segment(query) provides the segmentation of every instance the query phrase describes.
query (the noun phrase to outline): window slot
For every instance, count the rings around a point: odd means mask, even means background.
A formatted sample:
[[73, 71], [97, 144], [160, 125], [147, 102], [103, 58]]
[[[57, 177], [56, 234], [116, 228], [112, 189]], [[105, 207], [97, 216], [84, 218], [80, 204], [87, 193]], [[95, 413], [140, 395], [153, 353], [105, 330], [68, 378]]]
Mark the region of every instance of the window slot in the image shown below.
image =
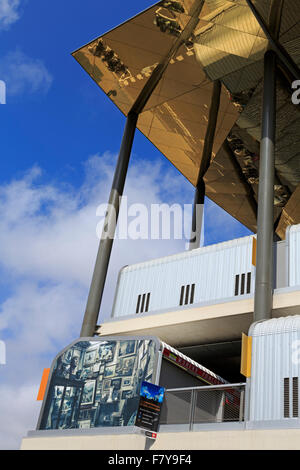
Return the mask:
[[146, 303], [145, 312], [148, 312], [149, 308], [150, 297], [150, 293], [147, 294]]
[[289, 398], [289, 378], [284, 378], [284, 418], [288, 418], [290, 417], [289, 404], [290, 403]]
[[144, 293], [142, 297], [141, 314], [142, 313], [144, 312], [145, 299], [146, 295]]
[[141, 299], [141, 295], [138, 296], [138, 297], [136, 309], [136, 313], [139, 313], [140, 303]]
[[186, 286], [185, 301], [185, 305], [189, 304], [188, 303], [189, 298], [189, 294], [190, 286], [188, 285]]
[[251, 272], [248, 272], [247, 275], [247, 293], [248, 295], [251, 291]]
[[196, 284], [192, 284], [191, 289], [190, 304], [193, 304], [194, 302], [195, 285]]
[[180, 301], [180, 305], [183, 305], [183, 301], [184, 297], [185, 286], [182, 286], [181, 288]]
[[244, 295], [245, 291], [245, 274], [242, 274], [241, 279], [241, 295]]
[[239, 292], [239, 275], [236, 275], [235, 280], [235, 296], [238, 296]]
[[298, 377], [293, 377], [293, 413], [293, 417], [298, 417]]

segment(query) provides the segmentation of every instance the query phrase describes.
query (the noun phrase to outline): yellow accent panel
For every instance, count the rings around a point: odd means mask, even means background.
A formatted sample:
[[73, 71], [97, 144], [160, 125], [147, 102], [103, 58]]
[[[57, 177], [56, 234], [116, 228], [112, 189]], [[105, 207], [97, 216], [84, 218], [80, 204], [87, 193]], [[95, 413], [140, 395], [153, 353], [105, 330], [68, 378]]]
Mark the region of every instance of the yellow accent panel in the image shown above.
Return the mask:
[[257, 241], [255, 237], [253, 237], [252, 254], [252, 265], [256, 267], [256, 257], [257, 245]]
[[252, 345], [252, 337], [249, 337], [243, 333], [242, 334], [242, 342], [241, 363], [241, 368], [240, 370], [241, 374], [248, 378], [251, 377], [251, 367]]

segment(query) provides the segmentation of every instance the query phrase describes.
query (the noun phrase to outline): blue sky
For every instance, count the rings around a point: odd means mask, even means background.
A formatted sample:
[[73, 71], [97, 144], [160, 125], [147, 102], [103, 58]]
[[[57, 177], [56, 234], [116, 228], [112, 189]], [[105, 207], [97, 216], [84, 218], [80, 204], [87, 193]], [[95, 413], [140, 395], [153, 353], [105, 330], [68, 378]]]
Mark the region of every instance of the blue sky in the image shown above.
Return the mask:
[[[0, 448], [17, 448], [28, 429], [34, 429], [40, 405], [34, 401], [43, 368], [49, 366], [56, 353], [78, 336], [98, 244], [96, 233], [96, 207], [107, 201], [124, 125], [124, 118], [71, 56], [72, 51], [154, 3], [146, 0], [111, 0], [106, 11], [102, 2], [94, 0], [51, 0], [0, 0], [0, 79], [5, 80], [7, 87], [7, 105], [0, 105], [1, 133], [0, 194], [0, 339], [5, 340], [7, 347], [7, 365], [0, 368]], [[194, 190], [179, 172], [137, 131], [125, 192], [130, 202], [157, 203], [192, 203]], [[184, 241], [117, 241], [114, 247], [100, 319], [109, 318], [114, 289], [118, 271], [124, 265], [185, 250]], [[205, 217], [205, 245], [247, 235], [251, 233], [211, 202], [206, 200]]]

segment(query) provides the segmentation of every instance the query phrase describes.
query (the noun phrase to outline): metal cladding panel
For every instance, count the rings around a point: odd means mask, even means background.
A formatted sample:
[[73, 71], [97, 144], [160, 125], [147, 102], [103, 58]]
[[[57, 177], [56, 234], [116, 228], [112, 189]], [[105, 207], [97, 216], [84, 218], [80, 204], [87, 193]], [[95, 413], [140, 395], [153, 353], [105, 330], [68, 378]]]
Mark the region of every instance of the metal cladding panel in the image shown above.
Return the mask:
[[289, 227], [288, 233], [289, 245], [289, 286], [296, 286], [300, 285], [300, 262], [299, 264], [300, 256], [300, 224]]
[[[112, 102], [126, 116], [135, 106], [137, 100], [158, 64], [166, 66], [163, 76], [139, 115], [137, 129], [196, 187], [201, 166], [211, 104], [213, 81], [220, 80], [222, 84], [220, 105], [209, 170], [204, 175], [207, 196], [255, 233], [257, 227], [256, 210], [259, 176], [259, 152], [261, 136], [261, 108], [263, 85], [263, 58], [269, 43], [246, 0], [205, 0], [197, 21], [197, 9], [201, 0], [162, 0], [121, 25], [74, 51], [73, 56]], [[292, 223], [300, 223], [299, 197], [300, 193], [299, 140], [294, 137], [298, 134], [300, 119], [297, 107], [292, 104], [289, 88], [279, 79], [277, 89], [277, 137], [275, 157], [276, 176], [275, 181], [274, 222], [279, 218], [277, 233], [284, 240], [286, 227]], [[299, 67], [300, 62], [299, 45], [300, 29], [299, 0], [286, 0], [283, 4], [279, 41]], [[272, 3], [277, 8], [276, 3], [266, 0], [251, 0], [270, 29], [273, 15]], [[187, 41], [185, 34], [192, 22], [195, 26]], [[177, 49], [179, 37], [182, 45]]]
[[[280, 420], [284, 420], [284, 379], [288, 379], [289, 387], [289, 399], [287, 404], [289, 417], [293, 417], [293, 396], [292, 381], [293, 377], [300, 377], [300, 368], [299, 351], [300, 343], [300, 316], [293, 316], [260, 322], [252, 327], [252, 369], [250, 383], [250, 421]], [[299, 397], [297, 392], [296, 398], [299, 410]]]
[[[123, 268], [120, 275], [113, 312], [113, 317], [127, 316], [136, 314], [139, 296], [150, 294], [148, 312], [179, 307], [182, 287], [190, 286], [188, 295], [184, 294], [182, 305], [189, 305], [219, 299], [235, 297], [236, 275], [239, 275], [240, 286], [243, 273], [244, 275], [244, 294], [247, 294], [247, 273], [252, 273], [251, 280], [251, 293], [254, 288], [254, 270], [252, 264], [252, 236], [201, 248], [183, 253]], [[191, 288], [194, 283], [194, 300], [191, 303]], [[145, 313], [145, 309], [137, 312], [140, 314]], [[239, 287], [239, 295], [241, 292], [241, 287]]]

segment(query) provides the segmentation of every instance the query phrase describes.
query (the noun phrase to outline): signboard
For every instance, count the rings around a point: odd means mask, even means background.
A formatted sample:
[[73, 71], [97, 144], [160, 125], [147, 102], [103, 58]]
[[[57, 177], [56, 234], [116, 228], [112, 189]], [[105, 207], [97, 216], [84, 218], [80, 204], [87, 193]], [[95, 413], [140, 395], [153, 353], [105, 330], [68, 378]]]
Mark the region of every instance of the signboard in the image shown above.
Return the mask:
[[150, 436], [154, 438], [156, 437], [155, 433], [157, 432], [158, 428], [161, 410], [162, 405], [164, 396], [165, 388], [158, 386], [148, 382], [142, 382], [140, 393], [140, 398], [135, 425], [147, 431], [151, 431], [152, 436]]
[[90, 341], [81, 339], [73, 343], [62, 351], [55, 360], [48, 380], [44, 378], [39, 399], [45, 397], [40, 417], [38, 428], [44, 430], [87, 429], [100, 427], [134, 426], [140, 397], [141, 386], [145, 377], [151, 382], [154, 372], [154, 368], [157, 362], [156, 355], [156, 342], [151, 339], [141, 339], [133, 337], [133, 339], [94, 339]]

